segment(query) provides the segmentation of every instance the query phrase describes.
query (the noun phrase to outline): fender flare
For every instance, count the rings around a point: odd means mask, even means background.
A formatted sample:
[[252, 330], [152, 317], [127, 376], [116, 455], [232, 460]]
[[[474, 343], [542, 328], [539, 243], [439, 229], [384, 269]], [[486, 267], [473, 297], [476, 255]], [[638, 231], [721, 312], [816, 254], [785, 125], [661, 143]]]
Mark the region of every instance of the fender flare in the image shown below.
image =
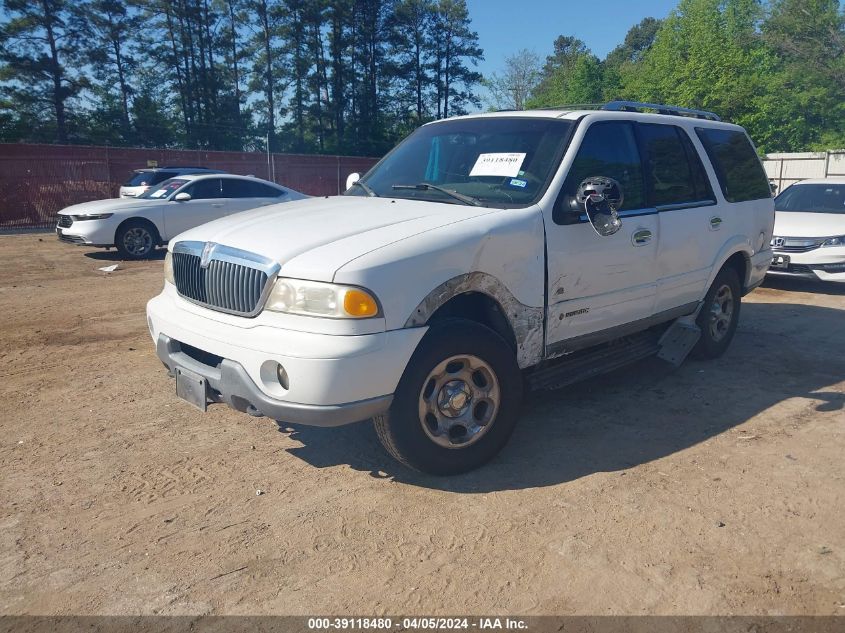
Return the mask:
[[705, 291], [710, 288], [716, 276], [728, 260], [737, 253], [741, 253], [744, 257], [746, 261], [746, 269], [745, 278], [740, 280], [743, 289], [747, 286], [749, 277], [751, 270], [751, 258], [753, 250], [748, 239], [742, 236], [735, 236], [726, 241], [716, 257], [705, 287]]
[[424, 326], [436, 311], [454, 297], [470, 292], [475, 292], [486, 295], [496, 301], [513, 330], [517, 346], [517, 361], [520, 368], [525, 368], [540, 362], [543, 357], [544, 335], [544, 308], [528, 306], [519, 302], [505, 285], [494, 276], [478, 271], [457, 276], [439, 285], [420, 302], [410, 315], [404, 325], [405, 328]]

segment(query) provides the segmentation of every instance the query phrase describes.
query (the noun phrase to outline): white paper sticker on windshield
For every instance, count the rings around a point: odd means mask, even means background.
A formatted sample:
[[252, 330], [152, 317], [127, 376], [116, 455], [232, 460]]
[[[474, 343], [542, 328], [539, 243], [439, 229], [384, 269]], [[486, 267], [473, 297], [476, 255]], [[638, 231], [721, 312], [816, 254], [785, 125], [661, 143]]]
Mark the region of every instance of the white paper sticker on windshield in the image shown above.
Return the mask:
[[479, 155], [475, 164], [470, 172], [469, 176], [489, 176], [516, 177], [518, 174], [526, 155], [525, 153], [485, 153]]
[[153, 198], [160, 198], [166, 195], [169, 192], [165, 189], [159, 189], [151, 194], [150, 197]]

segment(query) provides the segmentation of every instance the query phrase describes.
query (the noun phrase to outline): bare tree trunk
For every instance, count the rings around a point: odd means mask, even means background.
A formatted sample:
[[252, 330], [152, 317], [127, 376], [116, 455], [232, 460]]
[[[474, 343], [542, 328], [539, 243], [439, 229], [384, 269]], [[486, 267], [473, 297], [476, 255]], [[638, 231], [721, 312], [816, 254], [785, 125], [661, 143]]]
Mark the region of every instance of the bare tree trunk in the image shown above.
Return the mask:
[[55, 33], [53, 29], [54, 16], [49, 3], [45, 0], [41, 0], [41, 4], [45, 18], [45, 25], [50, 52], [50, 74], [53, 87], [52, 92], [52, 99], [56, 117], [57, 131], [57, 142], [62, 143], [67, 143], [68, 137], [67, 131], [64, 92], [62, 84], [63, 76], [58, 53]]

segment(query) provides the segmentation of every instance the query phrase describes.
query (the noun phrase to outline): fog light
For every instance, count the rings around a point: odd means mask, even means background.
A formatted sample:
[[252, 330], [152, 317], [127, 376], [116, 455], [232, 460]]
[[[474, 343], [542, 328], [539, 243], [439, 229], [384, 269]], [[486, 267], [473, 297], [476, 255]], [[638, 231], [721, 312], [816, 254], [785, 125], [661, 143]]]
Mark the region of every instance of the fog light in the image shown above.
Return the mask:
[[289, 390], [289, 377], [284, 367], [280, 363], [277, 367], [277, 378], [279, 383], [285, 390]]

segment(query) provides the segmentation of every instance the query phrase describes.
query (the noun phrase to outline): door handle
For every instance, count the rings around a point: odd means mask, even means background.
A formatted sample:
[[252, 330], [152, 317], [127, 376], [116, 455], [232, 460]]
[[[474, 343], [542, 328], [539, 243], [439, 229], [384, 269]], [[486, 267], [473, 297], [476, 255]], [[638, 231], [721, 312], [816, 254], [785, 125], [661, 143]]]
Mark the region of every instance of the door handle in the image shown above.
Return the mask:
[[653, 235], [651, 231], [647, 229], [639, 229], [633, 233], [632, 238], [632, 242], [634, 246], [643, 246], [651, 242]]
[[717, 216], [715, 216], [710, 218], [710, 226], [711, 230], [718, 230], [720, 227], [722, 223], [723, 219]]
[[214, 203], [213, 202], [212, 207], [217, 208], [222, 208], [224, 205], [221, 203]]

